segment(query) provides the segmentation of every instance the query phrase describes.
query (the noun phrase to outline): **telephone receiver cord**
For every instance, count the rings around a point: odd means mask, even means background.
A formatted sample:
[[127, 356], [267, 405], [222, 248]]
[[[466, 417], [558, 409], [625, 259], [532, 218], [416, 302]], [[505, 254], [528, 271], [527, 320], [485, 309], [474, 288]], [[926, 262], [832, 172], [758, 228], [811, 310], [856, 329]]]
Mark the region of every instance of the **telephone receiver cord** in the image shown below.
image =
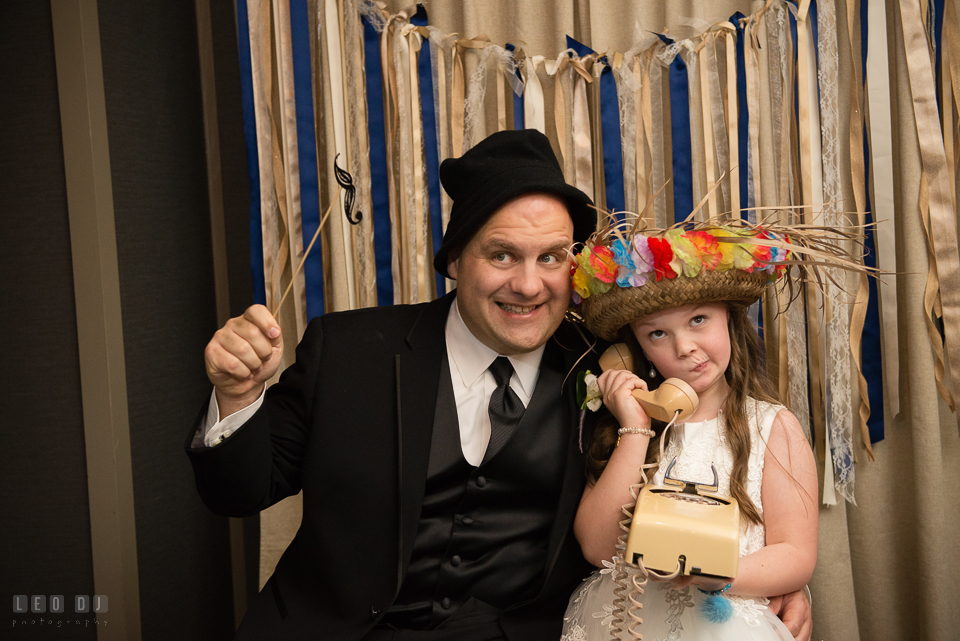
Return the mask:
[[[675, 572], [665, 575], [645, 568], [642, 559], [638, 559], [636, 567], [626, 562], [624, 555], [636, 504], [641, 488], [649, 482], [646, 471], [658, 467], [664, 456], [664, 449], [668, 431], [675, 423], [679, 410], [661, 433], [659, 459], [655, 462], [641, 465], [640, 471], [643, 482], [629, 486], [633, 502], [621, 506], [621, 510], [627, 518], [618, 523], [623, 532], [618, 538], [617, 553], [614, 559], [613, 577], [617, 585], [614, 592], [611, 632], [611, 639], [620, 639], [628, 617], [627, 631], [631, 638], [643, 641], [643, 634], [636, 629], [642, 625], [644, 619], [640, 616], [643, 606], [641, 597], [645, 594], [644, 586], [648, 583], [650, 574], [668, 581], [679, 576], [681, 569], [679, 559]], [[627, 598], [630, 602], [629, 608], [624, 608]]]

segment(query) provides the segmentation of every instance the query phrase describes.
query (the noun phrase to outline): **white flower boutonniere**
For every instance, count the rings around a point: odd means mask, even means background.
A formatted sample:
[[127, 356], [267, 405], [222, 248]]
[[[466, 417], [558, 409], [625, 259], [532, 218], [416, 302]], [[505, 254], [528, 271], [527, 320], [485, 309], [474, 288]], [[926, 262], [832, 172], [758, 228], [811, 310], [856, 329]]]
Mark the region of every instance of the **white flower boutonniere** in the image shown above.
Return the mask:
[[596, 377], [589, 369], [578, 373], [577, 384], [577, 401], [581, 409], [588, 409], [595, 412], [599, 409], [602, 403], [602, 396]]

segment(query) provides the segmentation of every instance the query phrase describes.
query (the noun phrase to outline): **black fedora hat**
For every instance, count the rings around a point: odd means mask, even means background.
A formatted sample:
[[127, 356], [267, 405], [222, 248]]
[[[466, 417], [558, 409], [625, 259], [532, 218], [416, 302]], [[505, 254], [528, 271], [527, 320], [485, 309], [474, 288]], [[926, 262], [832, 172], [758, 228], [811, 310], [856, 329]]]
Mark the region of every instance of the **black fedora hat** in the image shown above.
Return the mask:
[[574, 225], [574, 241], [583, 242], [595, 230], [597, 217], [592, 201], [584, 192], [566, 183], [562, 170], [546, 136], [535, 129], [502, 131], [492, 134], [458, 158], [447, 159], [440, 165], [440, 179], [453, 204], [449, 221], [442, 243], [434, 258], [435, 270], [448, 278], [447, 263], [451, 251], [462, 248], [498, 209], [514, 198], [531, 193], [549, 193], [563, 198]]

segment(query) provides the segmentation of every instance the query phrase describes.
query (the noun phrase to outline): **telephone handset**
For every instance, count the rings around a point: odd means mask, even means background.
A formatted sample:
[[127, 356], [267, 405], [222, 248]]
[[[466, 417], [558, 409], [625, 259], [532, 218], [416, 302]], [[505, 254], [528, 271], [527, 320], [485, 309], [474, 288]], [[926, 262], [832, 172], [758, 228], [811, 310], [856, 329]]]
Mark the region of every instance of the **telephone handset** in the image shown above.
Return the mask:
[[[670, 422], [676, 416], [677, 422], [681, 422], [691, 416], [698, 409], [699, 401], [696, 393], [689, 384], [678, 378], [668, 378], [654, 391], [633, 390], [633, 394], [649, 417], [665, 422]], [[633, 358], [626, 343], [618, 343], [610, 346], [599, 359], [601, 370], [618, 369], [633, 371]]]

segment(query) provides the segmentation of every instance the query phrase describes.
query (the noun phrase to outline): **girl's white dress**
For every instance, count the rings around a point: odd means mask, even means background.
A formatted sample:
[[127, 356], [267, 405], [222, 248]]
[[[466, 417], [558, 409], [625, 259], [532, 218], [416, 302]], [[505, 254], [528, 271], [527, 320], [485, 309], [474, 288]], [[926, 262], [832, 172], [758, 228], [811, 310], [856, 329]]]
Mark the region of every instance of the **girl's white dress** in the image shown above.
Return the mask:
[[[706, 596], [691, 585], [676, 591], [668, 583], [648, 581], [641, 599], [643, 624], [637, 628], [645, 641], [663, 640], [732, 641], [794, 641], [784, 624], [767, 608], [769, 599], [725, 594], [732, 606], [733, 614], [725, 623], [712, 623], [702, 616], [701, 606]], [[721, 430], [722, 416], [708, 421], [676, 425], [670, 430], [677, 430], [665, 450], [664, 458], [653, 480], [660, 484], [668, 464], [676, 456], [677, 462], [670, 477], [712, 484], [711, 462], [717, 468], [720, 493], [728, 496], [733, 459]], [[561, 641], [597, 641], [611, 639], [616, 582], [613, 577], [613, 563], [605, 563], [605, 567], [592, 573], [571, 597], [565, 616]], [[762, 514], [761, 489], [764, 455], [773, 420], [782, 406], [748, 399], [746, 408], [751, 428], [751, 444], [746, 491]], [[757, 551], [765, 545], [765, 528], [741, 518], [740, 537], [740, 557]], [[625, 623], [620, 639], [630, 639]]]

